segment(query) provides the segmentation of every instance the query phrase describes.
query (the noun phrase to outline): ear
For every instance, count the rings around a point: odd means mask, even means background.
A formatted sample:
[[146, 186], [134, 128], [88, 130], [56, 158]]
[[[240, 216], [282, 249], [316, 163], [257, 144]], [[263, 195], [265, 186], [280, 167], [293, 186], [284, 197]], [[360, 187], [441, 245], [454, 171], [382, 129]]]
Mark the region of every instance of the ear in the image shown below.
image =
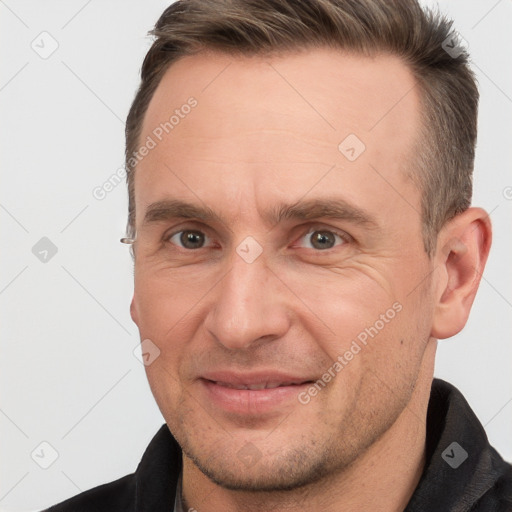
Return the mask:
[[134, 292], [130, 306], [130, 314], [133, 321], [137, 326], [139, 325], [138, 320], [138, 313], [136, 303], [135, 294]]
[[487, 259], [491, 245], [492, 231], [489, 215], [482, 208], [470, 208], [449, 221], [442, 229], [438, 237], [438, 243], [435, 256], [436, 288], [436, 301], [431, 336], [437, 339], [443, 339], [453, 336], [462, 330], [467, 321], [480, 281]]

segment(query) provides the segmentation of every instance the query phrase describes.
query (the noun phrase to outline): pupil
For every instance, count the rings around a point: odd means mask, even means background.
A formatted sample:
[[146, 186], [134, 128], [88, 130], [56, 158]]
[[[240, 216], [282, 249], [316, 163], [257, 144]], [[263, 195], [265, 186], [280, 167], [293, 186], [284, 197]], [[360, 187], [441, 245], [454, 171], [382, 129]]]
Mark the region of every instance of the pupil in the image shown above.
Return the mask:
[[313, 236], [313, 246], [320, 249], [327, 249], [332, 247], [335, 241], [334, 237], [331, 233], [327, 232], [316, 232], [316, 235]]
[[203, 244], [204, 238], [201, 233], [188, 231], [184, 231], [181, 236], [181, 242], [184, 247], [191, 248], [198, 248]]

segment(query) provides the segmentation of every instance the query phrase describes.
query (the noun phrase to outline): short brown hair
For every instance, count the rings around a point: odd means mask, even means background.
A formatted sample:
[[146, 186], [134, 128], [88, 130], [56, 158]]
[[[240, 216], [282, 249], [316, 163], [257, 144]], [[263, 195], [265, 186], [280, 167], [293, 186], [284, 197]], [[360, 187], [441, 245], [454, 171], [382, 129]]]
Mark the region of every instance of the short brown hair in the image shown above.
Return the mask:
[[413, 72], [420, 91], [422, 110], [422, 121], [416, 149], [416, 168], [410, 174], [422, 191], [421, 217], [425, 250], [430, 257], [436, 248], [437, 234], [445, 222], [470, 207], [472, 191], [472, 175], [477, 131], [478, 91], [474, 75], [468, 64], [468, 57], [452, 28], [453, 22], [436, 12], [422, 8], [416, 0], [179, 0], [166, 9], [150, 34], [156, 37], [144, 60], [141, 72], [141, 83], [129, 112], [126, 125], [126, 164], [129, 201], [127, 237], [135, 237], [134, 174], [136, 163], [133, 157], [137, 150], [144, 117], [153, 94], [169, 66], [181, 57], [207, 50], [242, 56], [279, 54], [318, 47], [329, 47], [371, 56], [384, 52], [399, 56]]

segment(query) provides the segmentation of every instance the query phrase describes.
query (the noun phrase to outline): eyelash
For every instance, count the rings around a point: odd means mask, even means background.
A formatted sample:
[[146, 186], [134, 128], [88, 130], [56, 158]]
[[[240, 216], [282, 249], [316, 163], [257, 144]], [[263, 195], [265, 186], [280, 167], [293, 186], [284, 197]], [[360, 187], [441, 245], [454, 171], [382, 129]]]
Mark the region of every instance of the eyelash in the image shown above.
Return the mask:
[[[306, 247], [306, 249], [310, 249], [320, 254], [329, 253], [338, 247], [354, 241], [353, 237], [346, 232], [322, 225], [314, 225], [308, 227], [308, 230], [302, 233], [299, 239], [301, 239], [318, 231], [331, 233], [338, 237], [343, 243], [328, 249], [318, 250]], [[179, 230], [163, 236], [163, 242], [170, 243], [182, 251], [189, 252], [195, 252], [208, 247], [202, 247], [195, 249], [189, 249], [176, 244], [170, 241], [173, 237], [187, 231], [201, 233], [211, 240], [211, 237], [201, 229], [194, 228], [183, 227]]]

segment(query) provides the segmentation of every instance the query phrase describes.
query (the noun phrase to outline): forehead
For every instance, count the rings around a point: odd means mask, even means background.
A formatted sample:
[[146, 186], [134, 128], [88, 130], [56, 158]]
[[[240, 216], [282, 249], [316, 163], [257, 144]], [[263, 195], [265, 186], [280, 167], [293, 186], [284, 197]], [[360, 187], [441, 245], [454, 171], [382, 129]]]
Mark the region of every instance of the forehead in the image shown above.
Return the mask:
[[396, 202], [402, 194], [410, 195], [403, 207], [411, 208], [411, 202], [419, 201], [406, 177], [413, 161], [420, 116], [419, 91], [412, 73], [399, 58], [389, 55], [381, 55], [370, 58], [327, 49], [319, 49], [275, 57], [236, 57], [213, 53], [184, 57], [172, 65], [164, 75], [151, 101], [144, 119], [140, 144], [153, 140], [154, 146], [138, 164], [135, 179], [136, 206], [138, 211], [152, 202], [178, 196], [200, 197], [208, 202], [217, 199], [221, 207], [237, 213], [251, 205], [291, 197], [297, 199], [313, 188], [326, 191], [339, 190], [352, 204], [372, 198], [374, 205], [364, 204], [365, 209], [391, 210], [390, 199]]
[[[406, 118], [415, 119], [418, 108], [418, 92], [413, 74], [401, 59], [396, 56], [384, 53], [371, 57], [329, 49], [316, 49], [266, 58], [262, 56], [242, 57], [210, 52], [184, 57], [172, 64], [163, 77], [152, 98], [143, 123], [143, 132], [156, 126], [191, 96], [195, 96], [200, 103], [203, 116], [209, 112], [213, 115], [223, 113], [223, 120], [242, 112], [261, 115], [252, 119], [255, 128], [266, 128], [276, 123], [286, 127], [286, 115], [311, 121], [305, 133], [312, 137], [317, 129], [319, 135], [327, 129], [340, 132], [347, 129], [358, 129], [362, 132], [375, 130], [378, 125], [380, 134], [387, 128], [397, 128]], [[214, 130], [219, 136], [227, 125], [207, 126], [204, 122], [205, 135]]]

